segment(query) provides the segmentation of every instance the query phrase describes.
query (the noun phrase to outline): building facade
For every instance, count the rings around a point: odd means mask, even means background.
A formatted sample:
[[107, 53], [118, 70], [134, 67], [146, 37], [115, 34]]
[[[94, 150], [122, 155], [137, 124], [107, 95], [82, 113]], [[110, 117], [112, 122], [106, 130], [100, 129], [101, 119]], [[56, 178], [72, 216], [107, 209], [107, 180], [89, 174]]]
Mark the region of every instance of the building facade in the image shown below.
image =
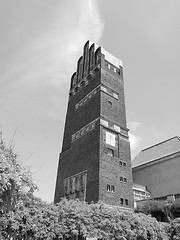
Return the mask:
[[174, 200], [180, 197], [180, 137], [176, 136], [145, 149], [140, 152], [135, 158], [132, 162], [133, 179], [134, 183], [146, 186], [151, 195], [151, 198], [157, 200]]
[[133, 184], [133, 187], [134, 201], [136, 201], [150, 199], [151, 196], [149, 191], [147, 191], [147, 187], [139, 184]]
[[66, 118], [62, 148], [59, 159], [59, 164], [57, 173], [57, 177], [54, 201], [57, 202], [64, 196], [70, 199], [78, 198], [87, 202], [96, 202], [100, 200], [107, 204], [120, 206], [129, 208], [133, 207], [133, 191], [130, 145], [126, 123], [125, 103], [124, 96], [123, 69], [121, 61], [103, 49], [95, 44], [90, 45], [88, 40], [84, 47], [83, 56], [80, 57], [77, 63], [77, 71], [72, 75], [69, 94], [69, 99]]

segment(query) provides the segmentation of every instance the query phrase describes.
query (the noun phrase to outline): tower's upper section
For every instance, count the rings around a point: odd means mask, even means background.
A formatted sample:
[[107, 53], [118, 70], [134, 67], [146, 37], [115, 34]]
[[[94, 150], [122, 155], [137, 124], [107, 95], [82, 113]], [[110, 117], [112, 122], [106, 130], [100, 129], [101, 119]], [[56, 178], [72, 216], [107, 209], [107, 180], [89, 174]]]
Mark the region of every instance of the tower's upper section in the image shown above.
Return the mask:
[[103, 55], [104, 60], [109, 63], [114, 67], [114, 72], [119, 72], [117, 73], [122, 74], [122, 61], [114, 56], [108, 52], [103, 48], [94, 43], [92, 43], [89, 41], [87, 41], [84, 46], [83, 55], [79, 59], [77, 63], [77, 68], [76, 72], [74, 72], [71, 78], [70, 92], [70, 96], [74, 95], [78, 90], [80, 88], [84, 85], [85, 85], [87, 80], [91, 78], [92, 73], [98, 71], [101, 67], [101, 59]]

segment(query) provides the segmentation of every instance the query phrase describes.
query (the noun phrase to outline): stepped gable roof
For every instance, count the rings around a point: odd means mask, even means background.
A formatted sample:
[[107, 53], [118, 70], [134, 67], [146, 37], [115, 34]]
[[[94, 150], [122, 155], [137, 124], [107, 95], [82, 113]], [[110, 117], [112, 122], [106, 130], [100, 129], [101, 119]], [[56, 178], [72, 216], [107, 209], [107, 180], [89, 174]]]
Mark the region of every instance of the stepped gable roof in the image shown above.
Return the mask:
[[141, 152], [136, 156], [132, 162], [132, 168], [134, 168], [148, 163], [172, 154], [177, 153], [175, 152], [180, 152], [180, 137], [176, 136], [171, 138], [154, 145], [145, 149], [141, 150]]

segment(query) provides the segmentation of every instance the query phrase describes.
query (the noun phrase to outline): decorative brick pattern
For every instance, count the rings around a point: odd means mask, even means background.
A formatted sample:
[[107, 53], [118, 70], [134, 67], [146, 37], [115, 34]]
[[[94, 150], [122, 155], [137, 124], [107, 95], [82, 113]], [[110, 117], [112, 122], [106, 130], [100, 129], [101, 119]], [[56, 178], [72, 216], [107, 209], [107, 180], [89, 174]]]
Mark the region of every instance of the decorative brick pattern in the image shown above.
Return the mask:
[[104, 85], [102, 85], [100, 89], [102, 89], [100, 90], [107, 94], [118, 100], [119, 98], [119, 94], [110, 88]]
[[84, 127], [82, 128], [74, 134], [73, 133], [71, 140], [72, 138], [72, 142], [78, 139], [84, 135], [84, 134], [88, 133], [88, 132], [93, 130], [94, 129], [96, 125], [99, 120], [99, 118], [96, 119]]
[[86, 192], [87, 176], [87, 171], [84, 171], [79, 173], [64, 179], [64, 190], [65, 196], [69, 199], [79, 198], [80, 200], [84, 201], [86, 196]]
[[100, 88], [100, 85], [98, 86], [94, 89], [81, 100], [75, 105], [75, 110], [77, 110], [88, 101], [97, 93]]
[[[73, 74], [71, 79], [69, 99], [65, 125], [63, 142], [62, 146], [62, 150], [60, 154], [56, 185], [55, 196], [54, 200], [56, 204], [61, 198], [65, 196], [70, 199], [73, 198], [78, 198], [89, 203], [93, 201], [95, 202], [102, 201], [107, 204], [114, 205], [121, 205], [124, 207], [133, 207], [133, 199], [131, 161], [130, 150], [130, 144], [128, 138], [128, 130], [126, 126], [126, 119], [124, 95], [124, 85], [122, 71], [122, 62], [94, 44], [89, 45], [88, 41], [84, 46], [83, 55], [78, 62], [76, 73]], [[84, 183], [78, 174], [87, 170], [86, 179]], [[120, 175], [124, 180], [120, 184]], [[122, 166], [118, 165], [121, 160]]]
[[105, 127], [109, 128], [110, 130], [114, 130], [116, 132], [121, 133], [121, 128], [118, 126], [114, 124], [112, 125], [107, 121], [103, 119], [100, 119], [100, 124]]

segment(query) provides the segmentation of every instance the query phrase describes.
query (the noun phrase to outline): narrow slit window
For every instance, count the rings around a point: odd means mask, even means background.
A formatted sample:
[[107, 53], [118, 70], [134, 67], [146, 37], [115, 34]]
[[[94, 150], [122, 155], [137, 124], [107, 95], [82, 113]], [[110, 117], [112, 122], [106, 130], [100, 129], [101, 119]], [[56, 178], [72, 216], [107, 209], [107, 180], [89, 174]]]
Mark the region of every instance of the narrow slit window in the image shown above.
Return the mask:
[[107, 191], [111, 191], [111, 188], [109, 184], [107, 184]]
[[111, 187], [111, 192], [115, 192], [115, 188], [112, 184]]
[[123, 167], [126, 167], [126, 163], [124, 161], [123, 163]]
[[123, 205], [124, 201], [123, 198], [120, 198], [120, 205]]
[[122, 167], [122, 161], [119, 161], [119, 166]]

